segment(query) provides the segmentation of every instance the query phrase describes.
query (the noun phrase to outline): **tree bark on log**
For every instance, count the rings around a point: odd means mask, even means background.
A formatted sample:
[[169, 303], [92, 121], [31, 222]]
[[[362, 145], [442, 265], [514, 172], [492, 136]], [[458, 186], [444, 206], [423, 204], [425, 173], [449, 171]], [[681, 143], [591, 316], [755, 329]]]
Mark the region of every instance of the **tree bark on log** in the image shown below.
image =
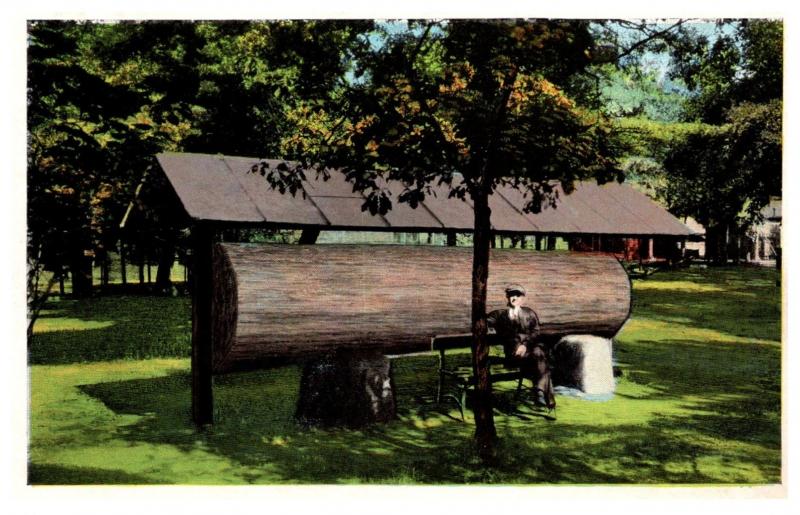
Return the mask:
[[[429, 350], [431, 336], [471, 332], [472, 249], [468, 247], [371, 245], [257, 245], [228, 243], [215, 245], [213, 307], [211, 326], [215, 336], [215, 372], [230, 370], [236, 365], [263, 364], [277, 358], [299, 358], [318, 355], [336, 348], [374, 348], [388, 354]], [[538, 312], [544, 335], [594, 334], [611, 338], [627, 319], [630, 308], [630, 284], [626, 272], [613, 256], [584, 253], [543, 253], [496, 249], [490, 252], [491, 275], [488, 282], [488, 311], [505, 306], [505, 285], [518, 282], [528, 288], [528, 305]]]

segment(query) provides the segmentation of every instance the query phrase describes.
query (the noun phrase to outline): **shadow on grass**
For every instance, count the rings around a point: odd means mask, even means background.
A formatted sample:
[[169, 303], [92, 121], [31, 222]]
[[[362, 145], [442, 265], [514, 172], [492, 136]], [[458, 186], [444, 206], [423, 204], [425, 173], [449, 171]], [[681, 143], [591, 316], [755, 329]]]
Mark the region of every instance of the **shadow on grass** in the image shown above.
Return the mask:
[[36, 464], [30, 463], [28, 467], [28, 484], [69, 485], [104, 484], [156, 484], [159, 483], [144, 476], [131, 474], [116, 470], [101, 469], [85, 467], [71, 467], [48, 464]]
[[[691, 484], [776, 482], [780, 480], [781, 346], [746, 339], [780, 341], [780, 292], [774, 285], [774, 271], [727, 269], [690, 270], [656, 276], [635, 287], [634, 318], [660, 322], [622, 335], [615, 345], [625, 387], [618, 390], [614, 411], [605, 410], [611, 420], [563, 416], [563, 410], [591, 410], [590, 405], [575, 401], [562, 403], [555, 423], [533, 416], [504, 391], [497, 392], [498, 463], [489, 469], [479, 464], [471, 445], [474, 425], [460, 422], [454, 406], [433, 403], [436, 384], [435, 356], [408, 356], [393, 361], [399, 418], [388, 424], [361, 430], [302, 428], [292, 420], [299, 386], [299, 369], [295, 366], [217, 376], [215, 380], [215, 426], [199, 434], [190, 419], [190, 374], [183, 372], [157, 378], [107, 382], [80, 386], [82, 392], [104, 403], [113, 413], [137, 416], [137, 420], [117, 427], [113, 437], [132, 443], [147, 442], [169, 445], [188, 452], [202, 449], [232, 463], [226, 474], [243, 483], [323, 483], [364, 482], [444, 484], [448, 483], [595, 484], [681, 483]], [[107, 328], [37, 334], [29, 344], [31, 363], [62, 363], [131, 357], [189, 355], [189, 299], [101, 298], [64, 307], [58, 317], [114, 323]], [[30, 476], [38, 483], [64, 483], [86, 472], [82, 483], [148, 483], [148, 479], [115, 471], [35, 465]], [[467, 364], [470, 356], [466, 353], [453, 358]], [[720, 342], [702, 331], [717, 331]], [[90, 430], [90, 421], [75, 421]]]
[[158, 357], [186, 357], [190, 355], [191, 339], [191, 319], [190, 298], [184, 297], [101, 296], [78, 300], [56, 299], [48, 302], [45, 312], [35, 326], [36, 332], [28, 343], [29, 364], [59, 364], [81, 362], [91, 362], [121, 359], [142, 359]]
[[[781, 341], [781, 289], [774, 283], [775, 271], [770, 269], [745, 269], [732, 268], [692, 269], [666, 274], [650, 280], [636, 281], [633, 293], [633, 317], [678, 324], [690, 328], [718, 331], [735, 337]], [[698, 290], [686, 289], [686, 283], [691, 283]]]
[[[666, 413], [641, 424], [622, 423], [610, 426], [545, 421], [533, 415], [514, 401], [512, 392], [497, 392], [498, 430], [500, 437], [498, 465], [486, 468], [477, 461], [470, 442], [474, 425], [454, 420], [450, 408], [433, 404], [435, 360], [432, 356], [395, 359], [399, 417], [395, 422], [362, 430], [302, 428], [292, 420], [299, 382], [299, 368], [293, 367], [218, 376], [215, 385], [217, 424], [200, 434], [194, 431], [189, 415], [190, 376], [182, 372], [159, 378], [83, 385], [80, 390], [99, 400], [116, 413], [141, 416], [139, 422], [119, 428], [117, 436], [132, 442], [159, 442], [188, 452], [196, 448], [199, 437], [207, 450], [232, 462], [242, 483], [329, 483], [356, 482], [444, 484], [453, 483], [492, 483], [525, 484], [556, 483], [598, 484], [754, 482], [754, 478], [779, 481], [780, 462], [774, 458], [780, 447], [779, 397], [756, 386], [743, 384], [736, 387], [722, 383], [706, 387], [699, 382], [684, 382], [679, 374], [656, 371], [647, 379], [668, 390], [700, 396], [677, 413]], [[739, 446], [720, 446], [719, 441], [737, 441], [751, 444], [758, 452]], [[637, 399], [631, 399], [625, 407], [636, 410]], [[749, 470], [735, 471], [740, 463], [748, 464]], [[102, 482], [115, 482], [106, 476]]]

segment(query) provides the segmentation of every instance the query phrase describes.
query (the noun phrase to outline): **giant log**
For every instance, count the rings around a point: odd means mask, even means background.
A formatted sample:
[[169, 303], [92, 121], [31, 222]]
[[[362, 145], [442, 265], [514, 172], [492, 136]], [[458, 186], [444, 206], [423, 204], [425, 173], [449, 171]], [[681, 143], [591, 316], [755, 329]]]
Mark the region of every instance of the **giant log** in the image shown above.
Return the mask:
[[[218, 373], [275, 360], [314, 357], [335, 349], [374, 349], [388, 354], [429, 350], [431, 336], [470, 332], [472, 248], [449, 247], [374, 245], [283, 245], [217, 244], [214, 249], [213, 268], [212, 326], [214, 346], [214, 371]], [[488, 289], [489, 310], [505, 306], [504, 287], [510, 283], [520, 283], [528, 289], [527, 304], [538, 313], [543, 335], [592, 334], [611, 338], [622, 326], [630, 314], [631, 288], [627, 274], [615, 257], [601, 254], [492, 249]]]

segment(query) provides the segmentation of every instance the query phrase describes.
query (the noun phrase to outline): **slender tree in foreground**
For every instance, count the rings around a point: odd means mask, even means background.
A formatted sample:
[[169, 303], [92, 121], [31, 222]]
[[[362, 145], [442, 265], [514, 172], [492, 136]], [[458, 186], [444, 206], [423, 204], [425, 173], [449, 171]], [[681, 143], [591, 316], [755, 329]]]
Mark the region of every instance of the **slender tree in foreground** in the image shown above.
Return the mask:
[[[297, 193], [306, 170], [340, 169], [356, 190], [367, 193], [364, 209], [384, 214], [396, 200], [415, 206], [428, 195], [443, 194], [470, 201], [474, 208], [474, 252], [472, 278], [472, 362], [477, 381], [474, 404], [477, 449], [484, 461], [492, 459], [496, 436], [489, 379], [486, 310], [490, 241], [492, 234], [489, 198], [499, 185], [510, 185], [526, 192], [528, 210], [536, 211], [553, 202], [556, 181], [569, 193], [574, 181], [592, 176], [601, 182], [619, 178], [612, 130], [600, 114], [578, 102], [591, 98], [591, 84], [580, 75], [592, 63], [596, 49], [588, 21], [463, 21], [410, 23], [406, 30], [372, 38], [378, 42], [353, 57], [355, 65], [352, 78], [342, 85], [335, 102], [301, 104], [289, 114], [300, 130], [285, 141], [286, 157], [295, 158], [298, 164], [270, 168], [265, 161], [259, 170], [276, 189]], [[387, 189], [386, 178], [407, 185], [395, 200]]]

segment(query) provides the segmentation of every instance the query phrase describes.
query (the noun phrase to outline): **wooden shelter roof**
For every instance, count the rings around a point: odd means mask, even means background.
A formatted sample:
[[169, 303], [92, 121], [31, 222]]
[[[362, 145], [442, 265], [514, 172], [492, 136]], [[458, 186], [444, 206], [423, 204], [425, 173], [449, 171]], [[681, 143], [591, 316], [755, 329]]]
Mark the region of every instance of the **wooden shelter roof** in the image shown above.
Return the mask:
[[[157, 159], [187, 214], [194, 220], [333, 230], [377, 230], [403, 232], [440, 232], [447, 231], [470, 232], [473, 227], [471, 202], [448, 197], [446, 187], [434, 187], [435, 195], [428, 195], [416, 210], [404, 203], [394, 202], [391, 210], [385, 215], [373, 215], [360, 209], [365, 197], [353, 189], [340, 172], [332, 171], [330, 179], [325, 181], [311, 173], [303, 183], [304, 195], [283, 194], [271, 188], [260, 174], [251, 172], [252, 166], [261, 161], [255, 158], [183, 153], [161, 153]], [[597, 234], [627, 236], [659, 236], [692, 237], [698, 235], [643, 193], [626, 184], [612, 183], [598, 185], [592, 181], [577, 183], [574, 192], [567, 196], [560, 189], [556, 209], [546, 206], [538, 214], [524, 213], [525, 200], [521, 192], [511, 187], [499, 187], [490, 199], [493, 229], [501, 232], [531, 234]], [[387, 183], [387, 187], [395, 199], [404, 188], [401, 183]], [[269, 160], [272, 166], [281, 161]]]

